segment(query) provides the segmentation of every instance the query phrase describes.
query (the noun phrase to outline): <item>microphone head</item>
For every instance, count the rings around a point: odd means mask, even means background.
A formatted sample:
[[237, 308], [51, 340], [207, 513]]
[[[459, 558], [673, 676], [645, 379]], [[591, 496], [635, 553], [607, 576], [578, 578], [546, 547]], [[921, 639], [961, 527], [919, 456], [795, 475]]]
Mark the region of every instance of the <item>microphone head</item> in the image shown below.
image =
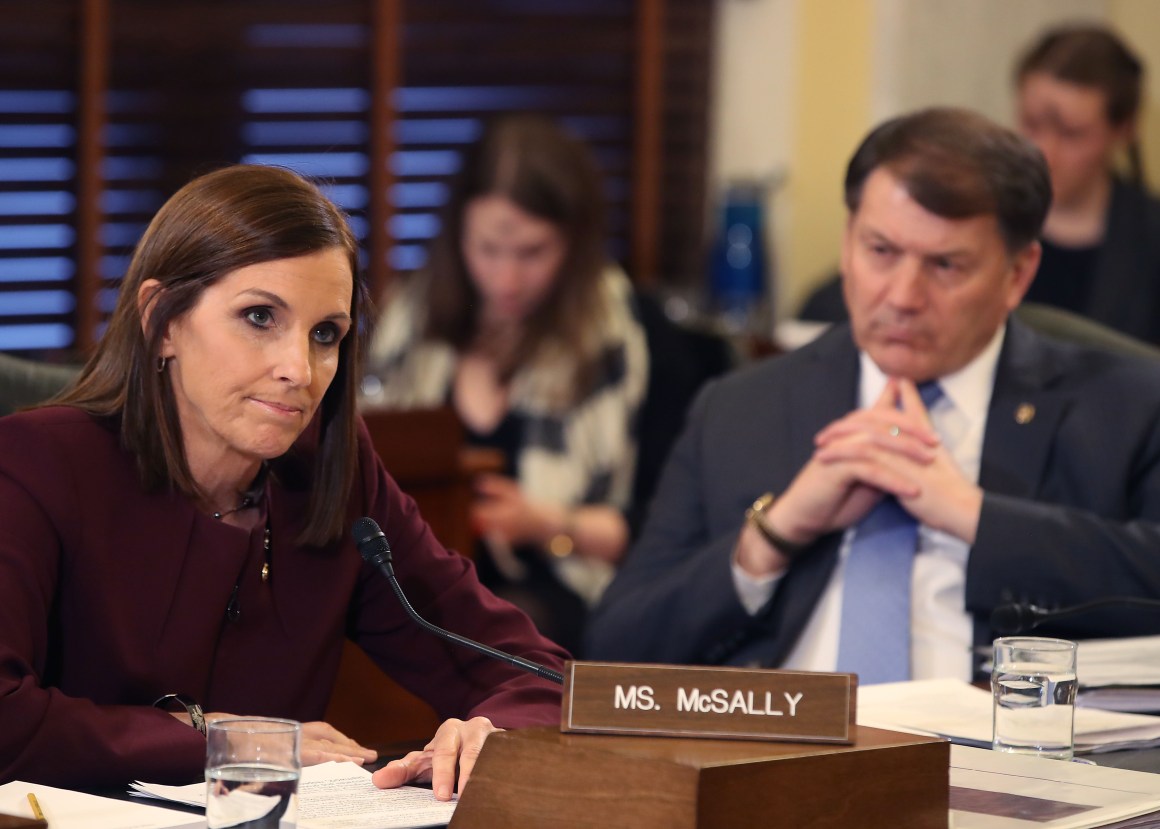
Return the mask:
[[352, 535], [360, 554], [366, 562], [379, 567], [390, 562], [391, 552], [389, 544], [379, 525], [369, 517], [363, 517], [356, 520], [352, 529]]
[[991, 628], [1002, 636], [1016, 635], [1038, 624], [1040, 620], [1039, 616], [1043, 613], [1037, 606], [1023, 603], [1011, 603], [997, 606], [993, 611], [990, 620]]

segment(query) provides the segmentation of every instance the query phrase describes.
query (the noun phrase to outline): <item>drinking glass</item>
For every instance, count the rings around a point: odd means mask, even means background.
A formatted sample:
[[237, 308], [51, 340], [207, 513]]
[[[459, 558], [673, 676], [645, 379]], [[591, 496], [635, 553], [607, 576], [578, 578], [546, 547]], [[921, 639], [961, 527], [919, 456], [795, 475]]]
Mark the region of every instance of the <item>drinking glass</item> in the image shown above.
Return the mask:
[[993, 695], [993, 750], [1058, 759], [1070, 760], [1074, 752], [1074, 710], [1077, 684], [1076, 675], [1076, 644], [1072, 641], [1041, 637], [1005, 637], [994, 640], [994, 661], [991, 680]]
[[300, 773], [300, 724], [292, 720], [259, 717], [219, 719], [208, 724], [206, 769], [207, 793], [206, 817], [208, 829], [223, 829], [243, 824], [249, 829], [295, 829], [297, 820], [297, 796]]

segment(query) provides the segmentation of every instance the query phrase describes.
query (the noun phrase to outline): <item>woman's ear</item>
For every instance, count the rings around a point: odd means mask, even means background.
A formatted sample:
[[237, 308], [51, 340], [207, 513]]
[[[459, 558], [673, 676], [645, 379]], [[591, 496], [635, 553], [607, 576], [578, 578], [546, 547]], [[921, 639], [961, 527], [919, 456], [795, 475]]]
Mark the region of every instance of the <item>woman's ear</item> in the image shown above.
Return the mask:
[[[138, 289], [137, 296], [138, 311], [141, 322], [143, 336], [148, 336], [149, 324], [150, 317], [162, 288], [160, 281], [155, 279], [147, 279], [142, 282]], [[169, 346], [168, 330], [163, 335], [160, 357], [173, 356], [167, 350]]]

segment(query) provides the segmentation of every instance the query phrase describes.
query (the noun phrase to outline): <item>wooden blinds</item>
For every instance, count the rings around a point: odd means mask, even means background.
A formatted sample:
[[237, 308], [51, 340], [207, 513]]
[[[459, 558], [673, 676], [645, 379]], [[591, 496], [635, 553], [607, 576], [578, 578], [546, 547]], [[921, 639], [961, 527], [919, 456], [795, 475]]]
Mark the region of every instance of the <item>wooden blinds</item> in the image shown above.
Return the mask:
[[99, 337], [133, 246], [153, 213], [171, 193], [196, 174], [236, 161], [284, 165], [316, 177], [352, 218], [374, 292], [381, 289], [392, 271], [413, 269], [422, 263], [462, 147], [478, 136], [483, 119], [500, 111], [529, 110], [550, 113], [590, 144], [604, 173], [610, 209], [610, 251], [639, 281], [688, 280], [701, 272], [711, 0], [222, 0], [39, 0], [35, 3], [0, 1], [5, 23], [0, 28], [0, 350], [87, 350]]

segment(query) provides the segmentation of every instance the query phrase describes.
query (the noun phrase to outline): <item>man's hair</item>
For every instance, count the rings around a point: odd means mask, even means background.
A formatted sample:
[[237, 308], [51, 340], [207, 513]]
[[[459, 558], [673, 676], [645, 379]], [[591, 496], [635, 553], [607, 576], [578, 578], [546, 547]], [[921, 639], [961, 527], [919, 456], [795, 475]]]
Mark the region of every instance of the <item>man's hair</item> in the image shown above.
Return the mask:
[[1016, 252], [1037, 239], [1051, 203], [1051, 182], [1043, 155], [1030, 141], [974, 112], [951, 108], [930, 108], [892, 119], [876, 127], [863, 141], [848, 164], [845, 180], [845, 203], [852, 214], [859, 209], [864, 183], [874, 170], [884, 168], [900, 182], [914, 201], [931, 213], [951, 220], [994, 214], [1009, 253]]

